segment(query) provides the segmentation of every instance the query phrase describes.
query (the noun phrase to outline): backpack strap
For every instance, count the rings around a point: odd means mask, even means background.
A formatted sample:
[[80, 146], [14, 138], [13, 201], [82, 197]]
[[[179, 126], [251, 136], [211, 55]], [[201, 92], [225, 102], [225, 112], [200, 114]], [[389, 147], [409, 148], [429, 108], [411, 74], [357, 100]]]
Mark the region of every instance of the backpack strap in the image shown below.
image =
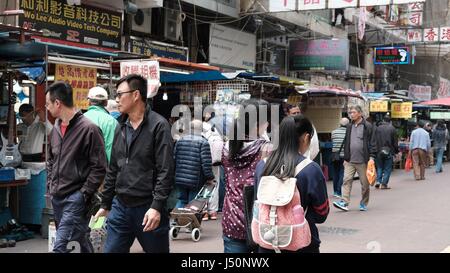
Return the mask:
[[300, 162], [296, 167], [295, 172], [295, 176], [296, 176], [306, 167], [313, 162], [313, 161], [308, 158], [306, 158]]

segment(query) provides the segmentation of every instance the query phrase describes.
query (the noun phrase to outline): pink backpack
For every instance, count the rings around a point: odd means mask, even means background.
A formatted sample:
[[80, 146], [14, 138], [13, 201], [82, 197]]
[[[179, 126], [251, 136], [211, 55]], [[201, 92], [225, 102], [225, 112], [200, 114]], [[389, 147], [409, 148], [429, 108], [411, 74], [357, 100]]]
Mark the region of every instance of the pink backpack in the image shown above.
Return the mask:
[[[251, 227], [253, 240], [262, 248], [274, 250], [279, 253], [281, 250], [296, 251], [310, 245], [311, 241], [311, 234], [308, 222], [305, 217], [305, 213], [301, 205], [301, 200], [299, 191], [297, 188], [297, 181], [296, 177], [285, 180], [281, 180], [274, 176], [263, 176], [260, 181], [258, 186], [257, 197], [253, 207], [253, 217]], [[305, 159], [296, 166], [296, 176], [308, 165], [313, 161]]]

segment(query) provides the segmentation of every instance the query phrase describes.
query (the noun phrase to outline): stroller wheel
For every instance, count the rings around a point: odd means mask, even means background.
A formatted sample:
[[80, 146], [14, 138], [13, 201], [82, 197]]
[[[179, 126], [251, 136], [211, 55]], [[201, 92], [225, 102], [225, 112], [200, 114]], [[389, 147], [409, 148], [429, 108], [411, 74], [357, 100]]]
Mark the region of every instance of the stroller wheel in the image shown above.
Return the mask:
[[196, 242], [200, 240], [201, 234], [200, 229], [196, 228], [194, 228], [191, 233], [191, 237], [194, 242]]
[[169, 232], [170, 237], [172, 240], [177, 238], [180, 228], [176, 227], [172, 227]]

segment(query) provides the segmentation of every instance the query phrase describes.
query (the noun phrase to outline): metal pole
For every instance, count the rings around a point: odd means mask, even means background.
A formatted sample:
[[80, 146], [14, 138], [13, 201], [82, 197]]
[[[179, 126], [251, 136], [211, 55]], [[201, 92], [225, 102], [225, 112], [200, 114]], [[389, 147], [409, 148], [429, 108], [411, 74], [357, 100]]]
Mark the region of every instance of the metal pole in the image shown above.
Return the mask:
[[112, 89], [113, 84], [112, 79], [113, 60], [111, 55], [110, 58], [110, 83], [109, 87], [110, 91], [110, 95], [109, 93], [110, 98], [115, 98], [115, 94], [113, 94], [112, 90], [113, 88]]

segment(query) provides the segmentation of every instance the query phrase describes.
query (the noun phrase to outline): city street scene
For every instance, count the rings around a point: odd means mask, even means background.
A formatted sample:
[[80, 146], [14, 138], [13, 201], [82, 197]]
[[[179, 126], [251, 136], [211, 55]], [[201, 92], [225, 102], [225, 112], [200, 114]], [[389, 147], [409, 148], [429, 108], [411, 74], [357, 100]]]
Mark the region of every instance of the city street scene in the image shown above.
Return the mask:
[[[0, 255], [8, 253], [250, 253], [256, 257], [260, 253], [450, 253], [450, 133], [450, 0], [7, 0], [0, 0]], [[180, 267], [200, 267], [190, 262]]]

